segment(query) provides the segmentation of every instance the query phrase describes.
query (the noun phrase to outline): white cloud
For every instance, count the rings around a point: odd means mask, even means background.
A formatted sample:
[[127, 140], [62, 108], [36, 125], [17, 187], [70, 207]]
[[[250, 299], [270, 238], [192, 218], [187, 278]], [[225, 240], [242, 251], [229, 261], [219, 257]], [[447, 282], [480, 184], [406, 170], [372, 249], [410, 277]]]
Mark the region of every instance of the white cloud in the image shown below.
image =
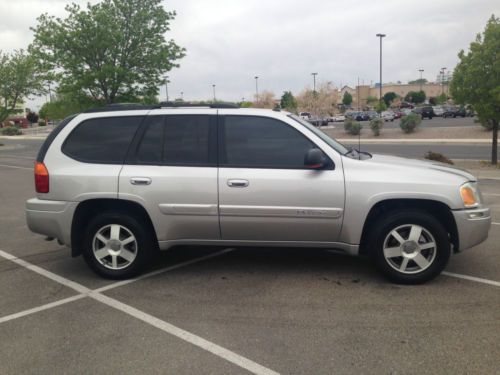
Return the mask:
[[[418, 68], [425, 68], [424, 77], [432, 81], [441, 67], [451, 68], [456, 64], [458, 51], [468, 46], [478, 32], [482, 31], [490, 14], [500, 15], [500, 4], [495, 0], [470, 1], [466, 0], [406, 1], [388, 0], [379, 1], [301, 0], [214, 0], [210, 1], [192, 0], [173, 0], [163, 2], [168, 10], [176, 10], [178, 15], [167, 36], [187, 49], [187, 56], [180, 61], [181, 67], [169, 73], [171, 82], [169, 89], [171, 96], [178, 96], [182, 90], [186, 99], [204, 99], [212, 97], [212, 83], [216, 84], [218, 98], [230, 100], [252, 97], [255, 85], [254, 76], [259, 75], [259, 88], [272, 90], [278, 95], [284, 90], [298, 91], [312, 83], [311, 72], [319, 72], [318, 79], [336, 84], [355, 84], [358, 76], [364, 83], [378, 82], [379, 45], [375, 33], [382, 32], [388, 35], [383, 41], [384, 81], [406, 81], [418, 77]], [[63, 17], [65, 1], [55, 0], [47, 1], [23, 0], [11, 1], [1, 0], [0, 11], [3, 20], [0, 26], [0, 48], [7, 51], [27, 47], [32, 37], [29, 27], [34, 25], [36, 17], [44, 12]], [[83, 5], [87, 1], [76, 1]], [[165, 96], [162, 86], [161, 97]]]

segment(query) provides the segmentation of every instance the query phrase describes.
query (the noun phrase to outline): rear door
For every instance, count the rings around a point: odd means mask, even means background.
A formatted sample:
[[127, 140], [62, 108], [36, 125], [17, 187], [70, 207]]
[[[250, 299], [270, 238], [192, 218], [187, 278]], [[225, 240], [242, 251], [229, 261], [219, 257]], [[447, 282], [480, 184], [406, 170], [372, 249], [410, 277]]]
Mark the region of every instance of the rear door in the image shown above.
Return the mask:
[[317, 145], [291, 124], [275, 118], [255, 116], [243, 116], [235, 114], [229, 114], [219, 117], [219, 202], [221, 233], [223, 240], [264, 241], [306, 241], [333, 242], [337, 240], [341, 229], [344, 203], [344, 183], [341, 159], [335, 160], [335, 168], [320, 171], [308, 169], [304, 166], [305, 153], [310, 149], [325, 147], [317, 137]]
[[145, 121], [131, 147], [127, 161], [120, 174], [119, 183], [119, 198], [136, 201], [145, 207], [153, 221], [159, 241], [168, 241], [195, 239], [200, 240], [212, 240], [220, 238], [218, 211], [216, 143], [216, 111], [211, 109], [202, 110], [195, 114], [179, 109], [168, 112], [164, 110], [152, 111]]

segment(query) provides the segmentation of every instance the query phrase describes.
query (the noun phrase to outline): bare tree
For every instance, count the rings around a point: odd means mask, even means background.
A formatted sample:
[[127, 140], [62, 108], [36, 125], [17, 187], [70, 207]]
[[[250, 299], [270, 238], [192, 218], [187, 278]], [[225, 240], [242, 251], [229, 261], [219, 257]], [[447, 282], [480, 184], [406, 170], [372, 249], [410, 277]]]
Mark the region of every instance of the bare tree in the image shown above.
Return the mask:
[[300, 111], [308, 112], [316, 116], [325, 116], [333, 114], [335, 111], [338, 99], [338, 90], [333, 86], [331, 82], [321, 82], [315, 91], [311, 90], [309, 87], [305, 89], [297, 96], [298, 106]]

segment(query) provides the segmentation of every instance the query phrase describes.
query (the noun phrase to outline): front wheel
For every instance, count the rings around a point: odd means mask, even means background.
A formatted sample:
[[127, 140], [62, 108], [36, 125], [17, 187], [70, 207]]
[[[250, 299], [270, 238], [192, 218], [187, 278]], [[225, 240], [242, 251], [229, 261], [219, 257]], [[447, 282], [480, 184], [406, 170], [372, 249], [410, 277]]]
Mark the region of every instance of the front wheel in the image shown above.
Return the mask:
[[103, 277], [113, 279], [122, 279], [134, 276], [141, 272], [147, 264], [155, 247], [153, 237], [148, 229], [138, 221], [135, 217], [116, 212], [106, 212], [97, 215], [90, 221], [86, 229], [84, 238], [83, 255], [88, 265], [98, 274]]
[[410, 284], [418, 284], [431, 280], [440, 274], [445, 267], [450, 256], [451, 248], [447, 232], [441, 223], [428, 213], [421, 211], [409, 211], [405, 212], [395, 212], [391, 213], [381, 220], [372, 232], [368, 243], [374, 244], [372, 255], [377, 266], [387, 278], [397, 283]]

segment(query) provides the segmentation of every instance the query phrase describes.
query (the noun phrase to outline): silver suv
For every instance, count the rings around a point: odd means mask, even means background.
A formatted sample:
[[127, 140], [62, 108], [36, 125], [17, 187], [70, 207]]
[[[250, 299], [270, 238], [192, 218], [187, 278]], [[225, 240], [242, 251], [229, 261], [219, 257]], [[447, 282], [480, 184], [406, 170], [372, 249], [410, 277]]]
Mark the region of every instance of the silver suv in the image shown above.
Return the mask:
[[100, 275], [109, 278], [128, 278], [143, 270], [157, 250], [166, 250], [176, 245], [268, 246], [323, 248], [335, 249], [348, 254], [369, 256], [388, 278], [399, 283], [419, 283], [432, 279], [444, 269], [451, 252], [458, 252], [478, 244], [487, 238], [491, 220], [489, 208], [484, 207], [475, 177], [465, 171], [442, 164], [360, 152], [345, 147], [299, 117], [289, 113], [269, 110], [232, 108], [228, 105], [201, 107], [159, 105], [155, 108], [115, 106], [76, 115], [65, 120], [50, 135], [40, 149], [35, 167], [36, 197], [26, 202], [27, 223], [30, 229], [72, 247], [72, 256], [82, 254], [90, 267]]

